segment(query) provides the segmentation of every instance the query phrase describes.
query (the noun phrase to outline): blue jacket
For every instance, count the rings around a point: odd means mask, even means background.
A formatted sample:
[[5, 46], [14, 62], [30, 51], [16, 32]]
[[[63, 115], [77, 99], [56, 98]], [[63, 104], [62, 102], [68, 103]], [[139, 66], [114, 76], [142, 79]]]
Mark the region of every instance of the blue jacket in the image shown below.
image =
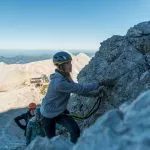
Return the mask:
[[42, 103], [40, 109], [42, 115], [47, 118], [52, 118], [57, 116], [63, 112], [64, 112], [67, 106], [69, 98], [70, 98], [70, 93], [75, 93], [81, 95], [85, 95], [89, 93], [94, 90], [98, 89], [99, 85], [98, 83], [92, 83], [83, 85], [79, 83], [76, 83], [72, 81], [68, 81], [66, 77], [64, 75], [57, 71], [55, 71], [55, 73], [50, 76], [50, 80], [51, 80], [46, 94], [42, 101]]

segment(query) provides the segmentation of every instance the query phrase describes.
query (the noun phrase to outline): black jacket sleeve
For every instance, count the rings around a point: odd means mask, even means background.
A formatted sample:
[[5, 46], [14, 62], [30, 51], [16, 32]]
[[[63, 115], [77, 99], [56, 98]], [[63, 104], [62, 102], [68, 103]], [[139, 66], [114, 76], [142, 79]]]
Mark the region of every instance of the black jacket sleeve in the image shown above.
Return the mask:
[[24, 130], [26, 130], [26, 125], [21, 124], [20, 121], [21, 120], [26, 120], [27, 114], [25, 113], [21, 115], [16, 117], [15, 119], [14, 117], [14, 120], [19, 127]]

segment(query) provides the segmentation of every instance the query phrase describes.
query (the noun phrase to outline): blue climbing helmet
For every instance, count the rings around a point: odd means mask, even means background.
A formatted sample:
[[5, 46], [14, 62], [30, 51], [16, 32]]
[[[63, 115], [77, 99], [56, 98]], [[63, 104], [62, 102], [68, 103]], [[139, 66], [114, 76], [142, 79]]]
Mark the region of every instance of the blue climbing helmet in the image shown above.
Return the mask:
[[55, 65], [59, 65], [64, 63], [67, 62], [71, 61], [72, 59], [71, 54], [67, 53], [69, 52], [62, 51], [61, 52], [57, 52], [53, 57], [53, 62]]

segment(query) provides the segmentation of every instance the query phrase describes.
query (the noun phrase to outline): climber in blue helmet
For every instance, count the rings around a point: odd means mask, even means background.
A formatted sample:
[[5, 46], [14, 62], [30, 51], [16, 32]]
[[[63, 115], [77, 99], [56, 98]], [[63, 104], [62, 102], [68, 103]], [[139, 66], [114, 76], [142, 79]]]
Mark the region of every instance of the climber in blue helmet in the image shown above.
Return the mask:
[[[80, 95], [87, 96], [87, 94], [93, 94], [93, 96], [98, 95], [99, 91], [98, 90], [101, 85], [100, 86], [98, 82], [94, 83], [85, 84], [75, 83], [72, 79], [70, 74], [72, 71], [72, 56], [68, 52], [62, 51], [61, 52], [57, 52], [53, 57], [53, 62], [55, 66], [56, 64], [57, 70], [56, 68], [55, 73], [50, 76], [51, 83], [50, 81], [50, 83], [46, 94], [42, 101], [41, 107], [40, 109], [42, 117], [41, 121], [47, 137], [51, 138], [56, 135], [55, 134], [56, 123], [61, 124], [61, 123], [68, 127], [68, 130], [70, 130], [71, 136], [71, 141], [75, 144], [77, 140], [80, 135], [80, 130], [77, 124], [72, 117], [68, 116], [64, 112], [70, 113], [66, 110], [68, 102], [68, 101], [70, 97], [70, 93], [75, 93]], [[98, 91], [94, 93], [93, 91]]]

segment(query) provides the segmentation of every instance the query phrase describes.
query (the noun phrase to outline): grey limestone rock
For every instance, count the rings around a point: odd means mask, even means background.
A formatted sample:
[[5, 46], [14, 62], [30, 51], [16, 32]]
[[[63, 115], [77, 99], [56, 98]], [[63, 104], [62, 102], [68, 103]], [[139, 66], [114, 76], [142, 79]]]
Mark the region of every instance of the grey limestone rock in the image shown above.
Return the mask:
[[149, 150], [150, 144], [150, 94], [150, 90], [148, 90], [148, 91], [142, 94], [133, 102], [129, 105], [127, 107], [126, 112], [123, 112], [119, 109], [115, 109], [111, 110], [97, 120], [96, 123], [84, 131], [78, 142], [73, 148], [73, 150], [94, 150], [98, 149], [105, 150]]
[[[93, 118], [97, 118], [109, 110], [114, 108], [118, 108], [121, 104], [128, 100], [132, 101], [141, 93], [146, 90], [150, 89], [150, 21], [148, 22], [144, 22], [134, 26], [134, 27], [130, 28], [125, 36], [113, 36], [105, 41], [101, 43], [99, 50], [95, 54], [95, 55], [91, 60], [88, 65], [86, 65], [78, 75], [78, 81], [82, 84], [89, 82], [99, 82], [106, 79], [115, 79], [117, 84], [111, 89], [107, 87], [107, 96], [103, 98], [101, 105], [98, 111]], [[71, 111], [83, 115], [83, 111], [88, 111], [92, 105], [94, 100], [90, 98], [86, 98], [79, 96], [74, 96], [70, 101], [69, 108]], [[89, 124], [93, 123], [93, 119], [89, 118], [88, 120], [82, 121], [81, 126], [89, 125]], [[77, 100], [76, 107], [72, 107], [72, 103]]]

